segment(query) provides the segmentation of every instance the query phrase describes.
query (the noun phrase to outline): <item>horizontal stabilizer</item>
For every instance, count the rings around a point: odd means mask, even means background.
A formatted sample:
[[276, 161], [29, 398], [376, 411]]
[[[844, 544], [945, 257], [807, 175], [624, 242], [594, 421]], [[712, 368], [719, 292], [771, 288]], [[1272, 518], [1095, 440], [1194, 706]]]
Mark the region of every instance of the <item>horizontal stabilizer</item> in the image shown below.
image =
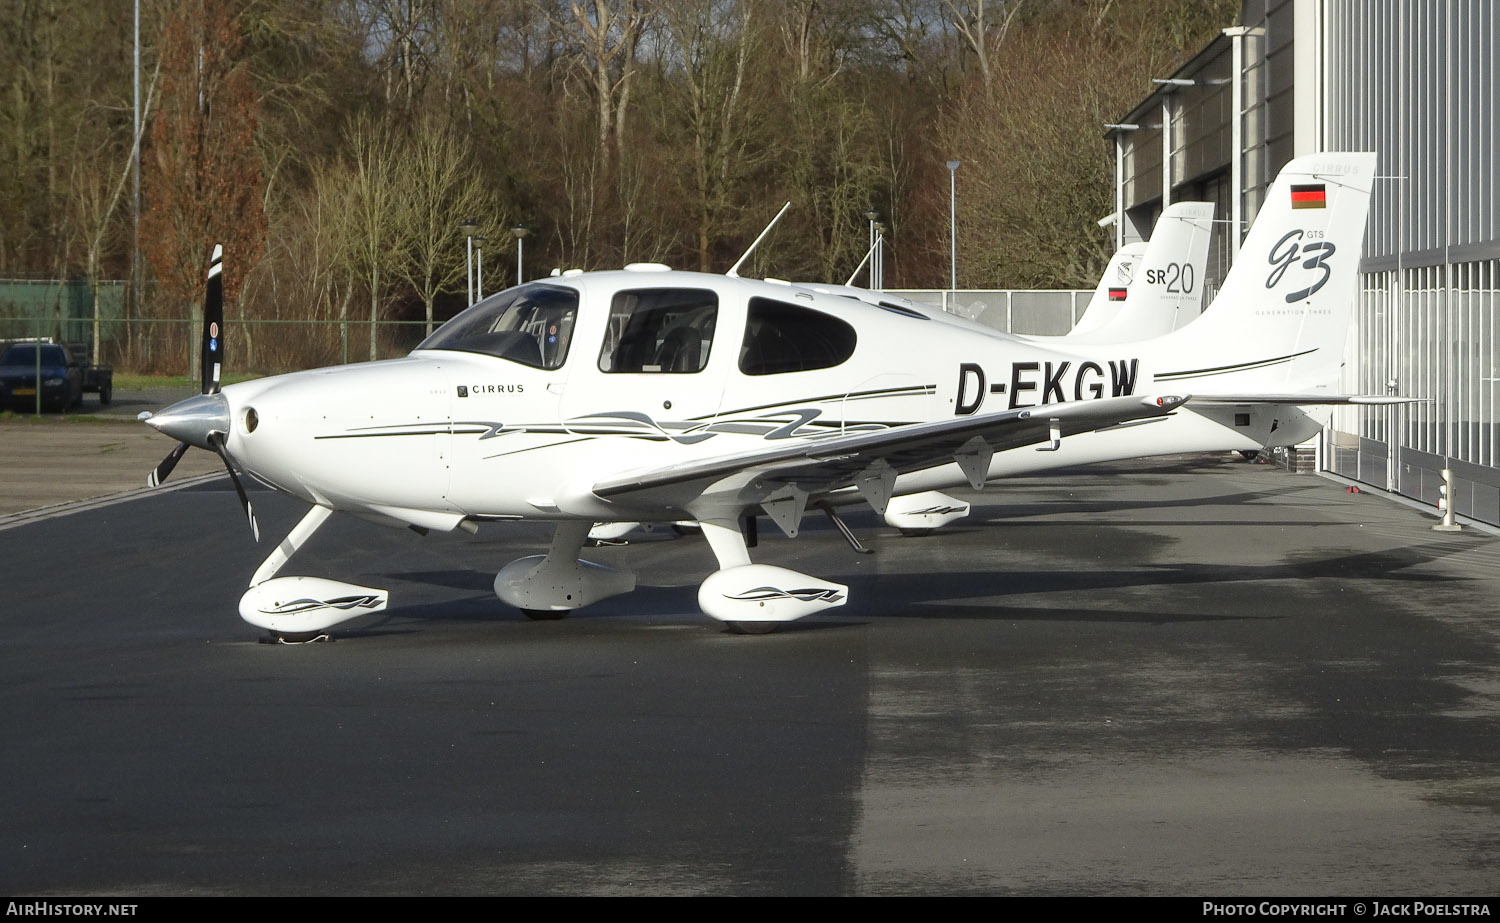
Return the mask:
[[1280, 393], [1236, 394], [1193, 394], [1188, 402], [1196, 404], [1269, 404], [1292, 405], [1393, 405], [1426, 401], [1426, 398], [1374, 395], [1329, 394], [1314, 392], [1284, 392]]

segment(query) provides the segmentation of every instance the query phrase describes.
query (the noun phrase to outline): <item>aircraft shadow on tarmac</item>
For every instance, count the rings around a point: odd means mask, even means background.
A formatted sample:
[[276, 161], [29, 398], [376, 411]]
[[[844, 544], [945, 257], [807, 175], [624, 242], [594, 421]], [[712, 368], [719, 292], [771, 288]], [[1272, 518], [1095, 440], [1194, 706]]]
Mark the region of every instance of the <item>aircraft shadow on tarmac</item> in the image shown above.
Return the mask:
[[[1057, 594], [1084, 596], [1120, 589], [1264, 582], [1303, 582], [1333, 579], [1380, 583], [1444, 584], [1464, 579], [1412, 570], [1461, 550], [1460, 546], [1361, 551], [1299, 552], [1277, 563], [1251, 564], [1144, 563], [1136, 567], [1083, 570], [972, 571], [869, 574], [857, 573], [844, 576], [860, 606], [852, 610], [832, 610], [839, 622], [815, 621], [789, 623], [783, 630], [821, 629], [885, 618], [918, 618], [942, 620], [1026, 620], [1161, 624], [1216, 621], [1275, 620], [1291, 617], [1284, 609], [1242, 614], [1106, 608], [1111, 600], [1098, 596], [1100, 608], [1016, 606], [1004, 604], [1005, 597]], [[486, 623], [523, 617], [495, 601], [487, 573], [457, 569], [398, 573], [388, 576], [411, 583], [473, 592], [473, 596], [399, 606], [377, 621], [339, 633], [366, 635], [412, 632], [400, 623]], [[571, 621], [610, 618], [700, 620], [694, 587], [641, 585], [635, 592], [601, 605], [567, 614]]]
[[[981, 507], [976, 502], [976, 515], [989, 517], [989, 523], [1006, 524], [1008, 520], [1020, 520], [1019, 525], [1031, 518], [1055, 517], [1060, 514], [1073, 514], [1077, 515], [1136, 510], [1169, 509], [1187, 509], [1211, 506], [1252, 506], [1263, 500], [1283, 498], [1294, 492], [1311, 488], [1289, 488], [1284, 489], [1245, 491], [1193, 498], [1170, 497], [1159, 499], [1095, 499], [1087, 496], [1051, 498], [1029, 502], [1005, 502]], [[1248, 525], [1244, 520], [1218, 521], [1193, 520], [1194, 525]], [[1098, 488], [1092, 486], [1080, 492], [1089, 493]], [[1298, 525], [1312, 524], [1299, 520]], [[1173, 521], [1174, 525], [1182, 525], [1182, 521]], [[1133, 481], [1131, 486], [1137, 486], [1139, 482]], [[1145, 524], [1133, 520], [1131, 524]], [[1330, 522], [1334, 526], [1344, 523]]]
[[[831, 610], [828, 616], [784, 625], [782, 631], [820, 630], [890, 618], [1088, 621], [1157, 624], [1289, 617], [1286, 589], [1267, 589], [1267, 606], [1254, 612], [1185, 611], [1182, 605], [1124, 609], [1108, 591], [1260, 582], [1316, 585], [1316, 580], [1353, 580], [1373, 586], [1397, 584], [1438, 585], [1465, 579], [1420, 571], [1421, 566], [1467, 550], [1468, 544], [1437, 539], [1406, 547], [1379, 550], [1323, 549], [1294, 551], [1273, 562], [1208, 564], [1182, 560], [1173, 549], [1181, 540], [1140, 526], [1306, 527], [1342, 524], [1337, 522], [1214, 520], [1146, 522], [1134, 519], [1111, 522], [1058, 518], [1060, 512], [1083, 516], [1111, 511], [1241, 505], [1287, 492], [1281, 490], [1237, 491], [1208, 497], [1128, 500], [1052, 499], [981, 506], [970, 521], [927, 537], [899, 537], [868, 510], [847, 513], [849, 523], [881, 559], [896, 559], [897, 567], [877, 574], [832, 563], [833, 578], [851, 586], [851, 608]], [[634, 592], [567, 615], [570, 622], [615, 619], [713, 625], [697, 608], [696, 586], [671, 580], [660, 565], [688, 574], [712, 569], [711, 556], [702, 540], [659, 534], [621, 546], [593, 549], [592, 558], [615, 557], [643, 578]], [[370, 579], [405, 582], [411, 588], [390, 611], [341, 629], [340, 636], [408, 634], [434, 624], [526, 623], [528, 619], [494, 599], [492, 571], [481, 566], [370, 573]], [[830, 525], [810, 518], [796, 542], [765, 531], [760, 553], [769, 564], [805, 554], [828, 555], [845, 562], [862, 559], [844, 552]], [[543, 535], [535, 530], [504, 530], [488, 539], [434, 550], [434, 563], [450, 551], [488, 561], [521, 544], [545, 550]], [[1111, 538], [1080, 554], [1078, 567], [1069, 567], [1055, 556], [1059, 550], [1079, 550], [1078, 530], [1109, 530]], [[1009, 554], [1008, 548], [1044, 549], [1053, 556], [1042, 569]], [[983, 552], [980, 561], [960, 550], [944, 555], [938, 546], [957, 539]], [[920, 562], [903, 571], [899, 562], [912, 551], [921, 551]], [[1035, 606], [1034, 594], [1065, 602], [1057, 607]], [[969, 570], [942, 571], [946, 561], [969, 564]], [[351, 526], [385, 537], [388, 531], [358, 523]]]
[[[908, 615], [933, 607], [974, 609], [972, 604], [957, 605], [941, 601], [1055, 593], [1079, 594], [1112, 589], [1251, 582], [1312, 581], [1331, 578], [1372, 582], [1451, 583], [1465, 578], [1409, 571], [1462, 549], [1454, 548], [1403, 548], [1373, 552], [1300, 552], [1281, 562], [1265, 564], [1146, 563], [1132, 569], [1023, 571], [1008, 573], [996, 571], [885, 575], [851, 578], [851, 583], [866, 582], [864, 598], [878, 597], [882, 609]], [[1224, 616], [1169, 616], [1149, 612], [1153, 621], [1171, 621], [1183, 618], [1220, 618]], [[998, 606], [993, 610], [1008, 615], [1009, 610]], [[1132, 613], [1116, 613], [1133, 621]]]

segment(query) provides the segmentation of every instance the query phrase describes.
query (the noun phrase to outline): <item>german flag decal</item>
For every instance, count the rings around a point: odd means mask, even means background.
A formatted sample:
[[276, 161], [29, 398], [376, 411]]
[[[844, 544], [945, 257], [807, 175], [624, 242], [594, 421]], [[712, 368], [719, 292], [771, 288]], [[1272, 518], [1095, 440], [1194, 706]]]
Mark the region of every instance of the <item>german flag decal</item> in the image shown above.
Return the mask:
[[1113, 302], [1126, 300], [1127, 288], [1110, 288], [1108, 291], [1108, 300]]
[[1291, 205], [1293, 209], [1326, 208], [1326, 189], [1325, 184], [1292, 184], [1291, 189]]

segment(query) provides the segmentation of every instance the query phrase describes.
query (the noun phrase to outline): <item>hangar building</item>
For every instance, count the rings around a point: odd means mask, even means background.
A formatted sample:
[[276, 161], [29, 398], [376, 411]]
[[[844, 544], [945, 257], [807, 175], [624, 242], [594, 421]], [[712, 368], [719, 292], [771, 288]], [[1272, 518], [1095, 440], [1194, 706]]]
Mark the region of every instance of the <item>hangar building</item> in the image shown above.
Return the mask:
[[1437, 506], [1441, 469], [1453, 470], [1455, 513], [1500, 525], [1500, 262], [1500, 124], [1496, 124], [1500, 89], [1500, 5], [1485, 0], [1245, 0], [1238, 20], [1175, 73], [1160, 75], [1151, 94], [1107, 129], [1116, 154], [1116, 243], [1145, 237], [1165, 205], [1178, 200], [1214, 201], [1222, 223], [1210, 253], [1209, 286], [1221, 281], [1272, 180], [1293, 156], [1327, 150], [1374, 150], [1380, 159], [1360, 269], [1362, 281], [1343, 384], [1347, 392], [1400, 394], [1429, 400], [1399, 407], [1339, 410], [1318, 443], [1297, 450], [1320, 468]]

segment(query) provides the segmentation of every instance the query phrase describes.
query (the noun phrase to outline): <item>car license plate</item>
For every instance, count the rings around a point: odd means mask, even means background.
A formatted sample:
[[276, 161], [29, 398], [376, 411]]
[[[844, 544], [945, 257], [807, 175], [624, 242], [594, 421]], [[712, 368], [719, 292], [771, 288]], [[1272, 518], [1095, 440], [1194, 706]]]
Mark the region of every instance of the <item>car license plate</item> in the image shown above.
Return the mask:
[[32, 388], [13, 389], [12, 394], [18, 396], [34, 396], [36, 393], [36, 389]]

